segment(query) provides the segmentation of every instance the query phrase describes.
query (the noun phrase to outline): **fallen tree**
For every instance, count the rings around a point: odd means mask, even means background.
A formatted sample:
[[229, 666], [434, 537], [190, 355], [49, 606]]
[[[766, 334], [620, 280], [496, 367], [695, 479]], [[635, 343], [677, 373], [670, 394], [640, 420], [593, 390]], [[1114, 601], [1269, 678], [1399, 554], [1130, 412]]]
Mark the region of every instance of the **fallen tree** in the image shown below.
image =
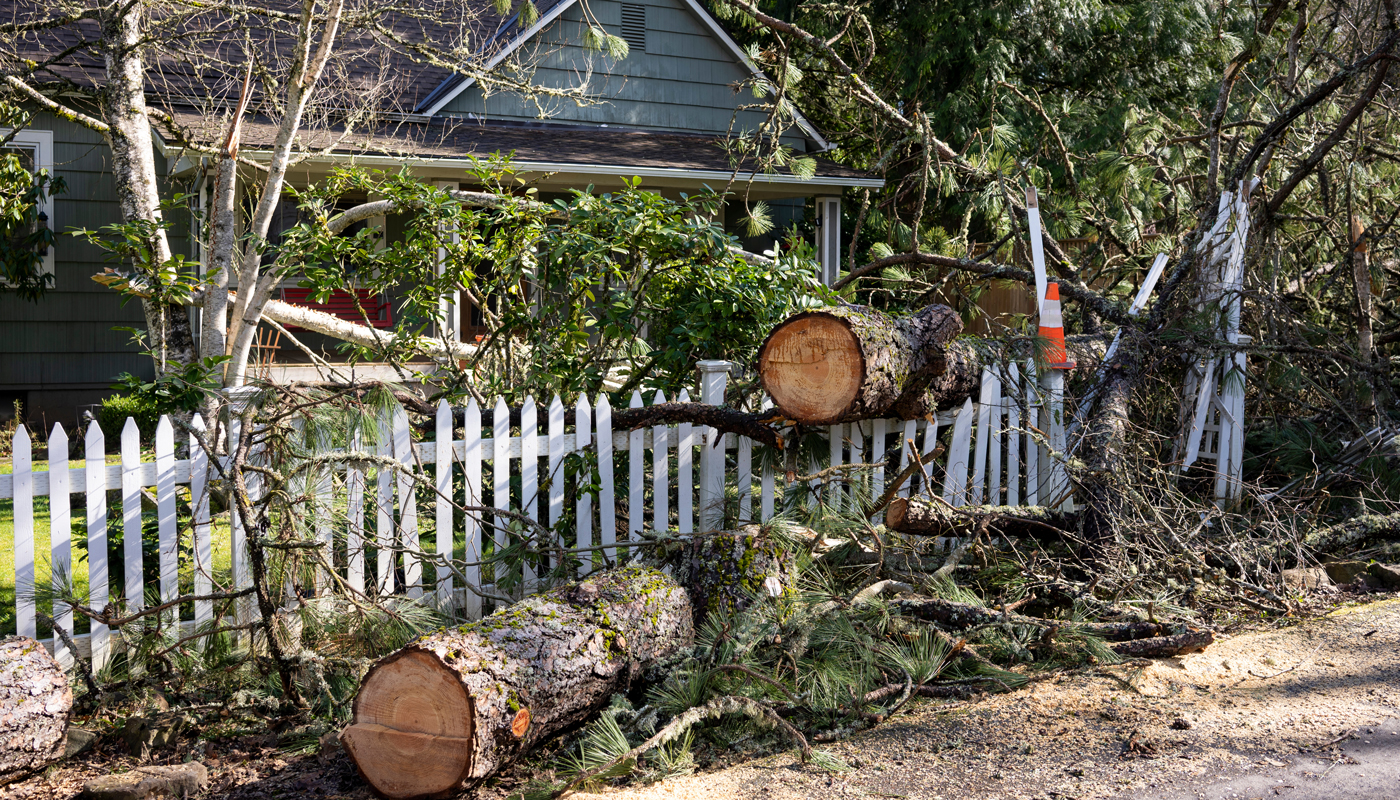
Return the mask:
[[383, 796], [392, 798], [443, 797], [480, 783], [534, 745], [582, 721], [630, 684], [641, 669], [691, 645], [693, 634], [690, 600], [685, 590], [664, 572], [644, 567], [628, 567], [603, 573], [579, 583], [527, 599], [475, 623], [427, 636], [376, 662], [365, 678], [354, 702], [353, 721], [341, 739], [363, 777]]
[[824, 424], [875, 417], [890, 413], [919, 415], [932, 379], [947, 372], [946, 344], [962, 330], [962, 321], [952, 309], [943, 305], [929, 305], [910, 317], [898, 319], [869, 307], [842, 305], [797, 314], [773, 328], [759, 352], [759, 371], [762, 385], [786, 416], [805, 424]]
[[1006, 536], [1043, 536], [1057, 532], [1070, 532], [1074, 530], [1078, 517], [1077, 513], [1037, 506], [975, 506], [954, 508], [945, 503], [920, 500], [916, 498], [894, 498], [886, 509], [885, 522], [887, 528], [903, 533], [928, 536], [960, 536], [971, 532], [986, 518], [988, 533]]
[[27, 637], [13, 636], [0, 641], [0, 786], [43, 769], [64, 754], [69, 713], [74, 698], [62, 669], [41, 644]]
[[[953, 339], [963, 330], [960, 318], [946, 305], [929, 305], [909, 317], [895, 317], [869, 307], [842, 305], [796, 314], [773, 328], [759, 352], [758, 367], [761, 384], [784, 416], [804, 424], [816, 425], [889, 416], [912, 420], [954, 406], [979, 393], [983, 369], [994, 355], [996, 360], [1025, 360], [1026, 354], [1001, 353], [989, 340], [971, 338]], [[1101, 363], [1109, 341], [1102, 335], [1070, 336], [1066, 346], [1079, 371], [1094, 370]]]

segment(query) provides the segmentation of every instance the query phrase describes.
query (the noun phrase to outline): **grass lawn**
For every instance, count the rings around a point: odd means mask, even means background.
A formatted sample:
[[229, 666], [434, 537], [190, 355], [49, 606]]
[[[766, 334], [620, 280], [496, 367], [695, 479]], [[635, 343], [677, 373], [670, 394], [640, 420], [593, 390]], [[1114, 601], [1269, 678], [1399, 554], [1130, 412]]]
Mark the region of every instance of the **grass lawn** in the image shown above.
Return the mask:
[[[15, 554], [15, 532], [13, 499], [0, 500], [0, 636], [16, 633]], [[86, 549], [86, 494], [73, 494], [71, 539], [72, 543], [73, 583], [80, 594], [86, 594], [88, 587], [88, 565]], [[50, 529], [49, 498], [36, 496], [34, 500], [36, 583], [44, 587], [51, 582]], [[216, 582], [225, 583], [231, 570], [230, 536], [226, 518], [216, 518], [212, 527], [212, 559]], [[180, 584], [182, 593], [193, 591], [192, 562], [184, 553], [191, 549], [192, 531], [187, 527], [180, 531], [181, 545]], [[114, 598], [121, 596], [123, 587], [121, 549], [109, 547], [109, 597]], [[121, 513], [113, 513], [109, 502], [109, 537], [121, 534]], [[79, 616], [75, 621], [76, 633], [88, 632], [88, 622]], [[34, 462], [35, 471], [47, 471], [48, 462]], [[0, 463], [0, 474], [10, 474], [10, 463]], [[108, 491], [109, 501], [119, 501], [120, 492]], [[39, 630], [41, 637], [52, 633], [42, 623]], [[118, 456], [108, 455], [108, 464], [121, 463]], [[148, 525], [154, 518], [154, 511], [145, 513]], [[192, 619], [192, 608], [186, 612]], [[149, 575], [153, 565], [147, 565]]]

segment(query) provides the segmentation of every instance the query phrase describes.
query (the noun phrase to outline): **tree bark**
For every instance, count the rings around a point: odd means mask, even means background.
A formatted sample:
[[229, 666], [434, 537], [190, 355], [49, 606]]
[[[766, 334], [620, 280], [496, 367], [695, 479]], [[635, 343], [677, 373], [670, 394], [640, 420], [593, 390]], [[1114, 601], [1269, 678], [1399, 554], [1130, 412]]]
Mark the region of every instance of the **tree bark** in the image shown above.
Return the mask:
[[943, 504], [931, 503], [916, 499], [895, 498], [886, 509], [885, 523], [887, 528], [903, 533], [930, 536], [959, 536], [968, 534], [982, 517], [992, 516], [987, 532], [997, 535], [1042, 537], [1056, 530], [1070, 532], [1075, 530], [1078, 518], [1076, 513], [1036, 506], [976, 506], [953, 509]]
[[962, 329], [962, 321], [952, 309], [942, 305], [930, 305], [909, 318], [897, 319], [869, 307], [842, 305], [791, 316], [772, 331], [759, 352], [759, 369], [762, 385], [785, 415], [804, 424], [825, 424], [880, 416], [898, 408], [906, 411], [922, 403], [930, 383], [947, 369], [946, 346]]
[[625, 688], [642, 668], [692, 645], [693, 635], [690, 600], [684, 589], [662, 571], [636, 566], [604, 572], [581, 583], [527, 599], [475, 623], [429, 635], [374, 664], [354, 700], [354, 719], [341, 738], [362, 775], [381, 795], [391, 798], [447, 797], [481, 782], [536, 744], [580, 722]]
[[16, 636], [0, 640], [0, 786], [42, 769], [64, 754], [69, 711], [72, 704], [72, 693], [62, 669], [41, 644], [29, 638]]
[[682, 577], [690, 592], [697, 627], [712, 613], [726, 614], [742, 611], [750, 605], [755, 597], [776, 596], [796, 590], [798, 577], [795, 553], [755, 524], [738, 531], [724, 531], [689, 539], [681, 553], [676, 573]]
[[1400, 540], [1400, 513], [1386, 515], [1359, 515], [1339, 524], [1315, 530], [1305, 535], [1303, 544], [1320, 553], [1341, 554], [1348, 550], [1354, 550], [1373, 541], [1384, 540]]

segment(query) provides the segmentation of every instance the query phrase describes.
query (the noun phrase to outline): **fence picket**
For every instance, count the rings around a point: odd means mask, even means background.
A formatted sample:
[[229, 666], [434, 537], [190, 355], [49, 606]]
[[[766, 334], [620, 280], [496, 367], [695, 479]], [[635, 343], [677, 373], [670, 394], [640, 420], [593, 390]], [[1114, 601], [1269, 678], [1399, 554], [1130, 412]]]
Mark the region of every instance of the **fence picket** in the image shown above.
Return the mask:
[[[537, 408], [533, 397], [527, 396], [522, 407], [521, 416], [521, 501], [524, 513], [533, 521], [539, 522], [539, 484], [538, 475], [539, 451]], [[537, 584], [537, 577], [534, 560], [528, 556], [523, 561], [523, 586], [526, 593], [533, 593]], [[545, 549], [549, 543], [535, 540], [535, 549]], [[526, 535], [532, 538], [538, 535], [533, 529]]]
[[988, 458], [990, 446], [990, 433], [992, 404], [988, 401], [992, 391], [991, 387], [995, 379], [990, 369], [985, 367], [982, 372], [976, 418], [976, 437], [975, 454], [973, 458], [973, 478], [966, 501], [968, 505], [977, 505], [983, 503], [983, 490], [985, 486]]
[[887, 419], [881, 418], [873, 421], [872, 428], [872, 463], [881, 464], [873, 470], [873, 478], [872, 493], [875, 498], [882, 497], [885, 489], [885, 463], [887, 428]]
[[[61, 424], [56, 423], [51, 431], [48, 443], [49, 467], [50, 557], [50, 583], [56, 595], [51, 612], [56, 632], [60, 628], [71, 636], [73, 632], [73, 607], [62, 599], [76, 592], [72, 569], [70, 485], [69, 460], [69, 439]], [[74, 655], [55, 631], [53, 644], [55, 660], [65, 669], [72, 667]]]
[[1002, 505], [1002, 456], [1003, 424], [1002, 381], [999, 375], [993, 373], [988, 395], [981, 398], [981, 402], [990, 410], [990, 426], [987, 431], [988, 441], [987, 503], [993, 505]]
[[[189, 437], [190, 471], [190, 488], [193, 516], [193, 554], [194, 558], [192, 587], [195, 595], [209, 595], [213, 589], [211, 513], [209, 489], [209, 466], [208, 453], [202, 445], [202, 437], [207, 431], [206, 425], [198, 414], [191, 419], [192, 432]], [[197, 630], [207, 630], [213, 621], [213, 603], [209, 600], [194, 601], [194, 619]], [[96, 637], [93, 641], [94, 659], [96, 652]], [[207, 646], [208, 640], [201, 640], [201, 646]]]
[[1038, 505], [1039, 491], [1039, 446], [1035, 436], [1029, 432], [1037, 428], [1039, 399], [1037, 389], [1036, 375], [1033, 361], [1028, 361], [1024, 372], [1021, 377], [1021, 383], [1024, 393], [1025, 403], [1023, 413], [1023, 428], [1028, 432], [1024, 437], [1025, 443], [1024, 460], [1026, 505]]
[[[156, 430], [155, 443], [155, 454], [157, 478], [156, 489], [159, 538], [159, 574], [161, 602], [170, 602], [178, 596], [178, 535], [176, 515], [176, 495], [173, 427], [167, 415], [162, 415]], [[178, 610], [172, 618], [178, 620]]]
[[[652, 427], [653, 438], [652, 445], [653, 530], [659, 533], [669, 530], [669, 428], [663, 424]], [[666, 399], [664, 393], [658, 389], [653, 400], [653, 405], [665, 403]]]
[[1020, 384], [1020, 366], [1013, 362], [1008, 365], [1007, 382], [1002, 397], [1002, 404], [1006, 419], [1006, 462], [1005, 466], [1006, 480], [1006, 505], [1018, 505], [1020, 496], [1019, 488], [1020, 472], [1019, 449], [1019, 430], [1021, 426], [1019, 410]]
[[[493, 410], [493, 451], [492, 467], [494, 507], [504, 510], [510, 510], [510, 413], [504, 399], [498, 397]], [[508, 520], [502, 515], [493, 515], [495, 552], [498, 556], [508, 545]], [[498, 563], [493, 566], [494, 582], [499, 585], [506, 577], [504, 564]]]
[[[376, 468], [376, 583], [378, 594], [382, 597], [392, 594], [394, 590], [394, 529], [393, 470], [382, 464]], [[392, 458], [393, 450], [388, 418], [382, 416], [378, 421], [378, 455], [385, 459]]]
[[548, 470], [547, 474], [548, 496], [548, 519], [554, 546], [562, 542], [562, 533], [558, 528], [563, 515], [565, 481], [563, 467], [565, 453], [564, 444], [564, 409], [560, 396], [555, 394], [548, 409]]
[[[34, 542], [32, 446], [29, 433], [23, 424], [16, 426], [12, 449], [15, 538], [14, 543], [15, 549], [17, 634], [31, 638], [37, 638], [37, 622], [35, 594], [36, 576]], [[134, 427], [135, 421], [128, 419], [128, 427]]]
[[[616, 515], [614, 473], [614, 451], [611, 408], [607, 395], [600, 393], [597, 403], [597, 438], [600, 494], [599, 499], [599, 545], [613, 545], [616, 540]], [[616, 547], [608, 547], [603, 551], [605, 563], [616, 564]]]
[[445, 400], [440, 400], [435, 418], [435, 508], [435, 604], [442, 609], [450, 608], [453, 596], [453, 579], [449, 568], [454, 555], [453, 534], [452, 479], [453, 475], [452, 457], [453, 453], [452, 412]]
[[[680, 423], [677, 427], [677, 504], [678, 532], [682, 535], [694, 533], [694, 476], [693, 463], [695, 440], [694, 426], [690, 423]], [[676, 399], [681, 403], [691, 403], [690, 395], [687, 390], [683, 388]]]
[[[843, 465], [845, 427], [843, 423], [830, 426], [828, 434], [829, 454], [828, 466], [833, 467]], [[842, 507], [842, 496], [841, 485], [836, 474], [832, 473], [826, 482], [825, 491], [827, 501], [833, 509], [838, 509]]]
[[[316, 470], [315, 475], [309, 475], [307, 479], [315, 481], [315, 492], [313, 510], [315, 517], [316, 535], [324, 561], [324, 566], [318, 566], [315, 571], [314, 582], [318, 594], [323, 593], [331, 584], [332, 575], [327, 570], [333, 570], [336, 563], [332, 520], [333, 508], [333, 480], [331, 468], [323, 466]], [[323, 434], [317, 444], [317, 453], [328, 453], [332, 448], [331, 444]]]
[[753, 441], [747, 437], [737, 437], [736, 486], [738, 501], [738, 519], [746, 524], [753, 521], [752, 506], [752, 453]]
[[[935, 480], [931, 463], [937, 446], [939, 427], [939, 422], [936, 414], [931, 414], [924, 424], [924, 437], [921, 450], [921, 459], [925, 466], [924, 471], [919, 473], [921, 481], [924, 472], [928, 472], [930, 484]], [[931, 485], [924, 488], [932, 498], [933, 486]]]
[[[574, 546], [580, 549], [578, 571], [581, 578], [591, 572], [595, 553], [583, 548], [590, 548], [594, 545], [592, 531], [592, 492], [587, 490], [592, 482], [584, 460], [580, 459], [575, 479], [576, 503], [576, 533]], [[580, 394], [575, 403], [575, 447], [578, 452], [583, 452], [590, 444], [590, 409], [585, 395]]]
[[473, 588], [480, 589], [482, 572], [480, 563], [483, 553], [481, 514], [478, 510], [482, 505], [482, 444], [480, 407], [472, 397], [463, 413], [463, 440], [464, 504], [467, 508], [464, 517], [465, 544], [463, 576], [468, 586], [465, 595], [465, 613], [470, 620], [482, 617], [482, 597]]
[[[109, 576], [107, 547], [108, 531], [106, 493], [105, 436], [95, 420], [88, 425], [84, 443], [87, 546], [89, 581], [87, 604], [90, 608], [101, 609], [107, 605]], [[110, 656], [110, 632], [109, 627], [92, 619], [90, 626], [91, 665], [95, 671], [102, 670]]]
[[[770, 452], [764, 462], [762, 471], [760, 492], [761, 512], [761, 521], [765, 523], [775, 515], [775, 485], [773, 460], [777, 454]], [[771, 399], [765, 397], [761, 405], [762, 410], [767, 410], [773, 407]]]
[[[643, 455], [644, 433], [642, 429], [638, 428], [631, 431], [629, 435], [629, 505], [628, 541], [639, 540], [643, 529], [644, 495], [644, 468]], [[629, 408], [640, 408], [644, 404], [639, 391], [634, 391]]]
[[973, 417], [976, 411], [969, 397], [958, 411], [954, 421], [952, 436], [946, 455], [945, 478], [943, 490], [943, 499], [953, 506], [962, 506], [967, 504], [967, 486]]
[[[903, 434], [899, 442], [900, 455], [900, 465], [901, 475], [909, 466], [912, 455], [910, 448], [917, 438], [917, 420], [907, 420], [904, 425]], [[908, 498], [911, 493], [911, 486], [918, 485], [919, 476], [912, 476], [899, 487], [898, 495], [903, 498]], [[922, 487], [919, 491], [927, 491], [929, 487]]]
[[[364, 575], [365, 559], [364, 500], [366, 486], [364, 469], [353, 462], [347, 465], [346, 476], [347, 508], [346, 565], [347, 582], [352, 591], [362, 593], [365, 589]], [[357, 427], [352, 434], [350, 447], [353, 452], [362, 452], [364, 447], [362, 432]]]
[[[124, 531], [140, 530], [139, 477], [128, 472], [128, 468], [139, 471], [139, 442], [133, 420], [129, 420], [122, 437], [123, 483], [123, 494], [133, 505], [126, 505]], [[231, 553], [232, 576], [235, 591], [251, 587], [251, 574], [249, 570], [246, 531], [243, 519], [235, 506], [230, 509]], [[130, 536], [126, 534], [126, 582], [128, 603], [141, 596], [141, 550], [138, 536], [134, 546]], [[227, 433], [227, 455], [222, 457], [226, 476], [239, 441], [242, 423], [235, 410], [231, 407]], [[235, 600], [235, 620], [241, 625], [251, 620], [252, 603]], [[127, 480], [130, 475], [132, 482], [129, 494]]]
[[[415, 494], [416, 484], [410, 474], [399, 472], [397, 484], [399, 509], [399, 544], [402, 549], [402, 558], [405, 592], [410, 599], [419, 599], [423, 596], [421, 559], [420, 555], [421, 545], [418, 527]], [[406, 412], [401, 406], [395, 406], [393, 418], [393, 443], [395, 460], [408, 469], [416, 472], [416, 460], [411, 441], [411, 430]]]

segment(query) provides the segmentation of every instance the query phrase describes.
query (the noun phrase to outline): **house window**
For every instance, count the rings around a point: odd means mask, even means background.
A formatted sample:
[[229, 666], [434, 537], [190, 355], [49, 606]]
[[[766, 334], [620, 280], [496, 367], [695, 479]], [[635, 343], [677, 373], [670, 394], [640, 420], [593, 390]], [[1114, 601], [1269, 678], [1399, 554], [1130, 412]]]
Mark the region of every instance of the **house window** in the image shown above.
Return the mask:
[[[53, 171], [53, 136], [51, 131], [37, 130], [25, 130], [14, 132], [11, 139], [12, 131], [0, 128], [0, 141], [9, 139], [0, 149], [0, 155], [14, 154], [19, 157], [23, 166], [31, 172], [36, 174], [41, 170]], [[52, 197], [47, 191], [38, 205], [38, 212], [44, 215], [51, 230], [57, 230]], [[44, 254], [39, 268], [40, 274], [53, 275], [55, 258], [54, 247], [49, 247]]]
[[646, 52], [646, 5], [623, 2], [621, 18], [621, 36], [627, 43], [631, 52]]

